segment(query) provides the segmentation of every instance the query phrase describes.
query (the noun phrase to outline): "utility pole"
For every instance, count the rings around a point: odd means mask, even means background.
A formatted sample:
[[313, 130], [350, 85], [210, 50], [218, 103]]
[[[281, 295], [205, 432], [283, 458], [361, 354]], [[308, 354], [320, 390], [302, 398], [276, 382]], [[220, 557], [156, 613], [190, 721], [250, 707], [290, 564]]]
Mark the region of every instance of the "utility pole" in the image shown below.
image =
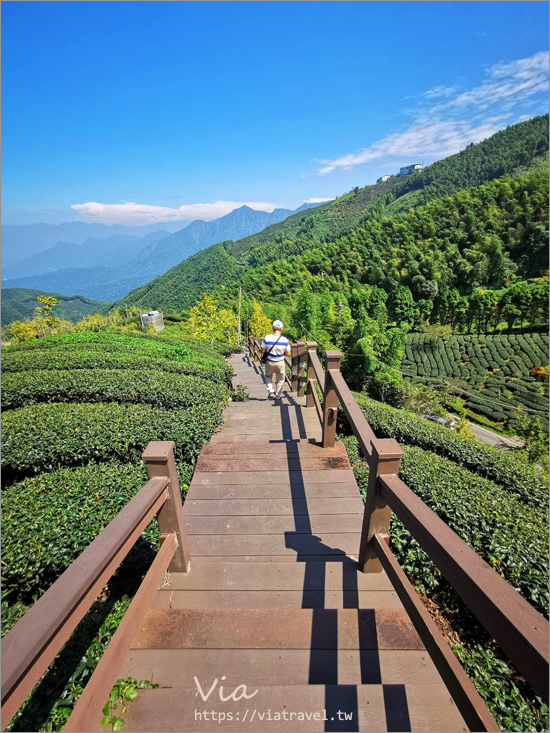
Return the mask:
[[240, 285], [239, 288], [239, 292], [238, 313], [238, 343], [240, 346], [241, 338], [241, 303], [242, 289]]

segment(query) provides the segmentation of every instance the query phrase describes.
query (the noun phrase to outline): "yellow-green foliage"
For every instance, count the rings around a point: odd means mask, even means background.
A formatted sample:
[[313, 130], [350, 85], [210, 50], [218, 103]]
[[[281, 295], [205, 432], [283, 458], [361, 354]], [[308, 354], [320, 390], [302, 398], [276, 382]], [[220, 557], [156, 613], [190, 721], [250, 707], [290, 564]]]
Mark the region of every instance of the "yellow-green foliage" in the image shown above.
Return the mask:
[[191, 336], [195, 338], [213, 341], [217, 340], [227, 343], [236, 343], [238, 330], [238, 320], [236, 315], [232, 310], [219, 308], [217, 303], [206, 291], [199, 302], [190, 310], [184, 330]]
[[272, 330], [272, 326], [270, 321], [265, 314], [260, 304], [254, 298], [253, 303], [253, 309], [249, 323], [249, 332], [251, 336], [260, 338], [264, 336]]

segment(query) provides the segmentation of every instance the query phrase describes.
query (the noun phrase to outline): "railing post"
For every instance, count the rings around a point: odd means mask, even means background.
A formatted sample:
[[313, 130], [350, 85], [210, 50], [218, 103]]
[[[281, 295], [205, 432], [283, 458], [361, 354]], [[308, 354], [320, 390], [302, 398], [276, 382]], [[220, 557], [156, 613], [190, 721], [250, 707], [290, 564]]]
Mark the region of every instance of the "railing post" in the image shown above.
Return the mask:
[[299, 341], [297, 344], [297, 359], [298, 363], [297, 386], [297, 397], [300, 397], [304, 396], [307, 379], [307, 354], [305, 342]]
[[328, 350], [326, 353], [326, 362], [325, 385], [323, 415], [323, 448], [331, 447], [335, 446], [337, 419], [337, 413], [338, 399], [331, 376], [331, 371], [340, 369], [341, 352], [334, 350]]
[[388, 535], [391, 515], [391, 510], [381, 498], [378, 477], [384, 475], [390, 475], [398, 473], [403, 452], [396, 439], [379, 439], [372, 442], [373, 447], [372, 456], [369, 466], [369, 475], [366, 496], [359, 554], [359, 565], [362, 572], [382, 572], [382, 566], [374, 551], [372, 538], [377, 534]]
[[298, 343], [292, 343], [291, 346], [291, 362], [292, 360], [291, 369], [291, 392], [297, 392], [298, 388]]
[[182, 505], [176, 466], [174, 456], [174, 449], [175, 443], [171, 441], [150, 441], [141, 457], [147, 466], [148, 475], [150, 479], [157, 476], [166, 476], [170, 480], [167, 489], [168, 497], [157, 514], [160, 536], [175, 533], [178, 546], [167, 569], [172, 572], [188, 572], [190, 567], [190, 553]]
[[307, 376], [306, 399], [306, 408], [315, 407], [313, 392], [316, 388], [316, 378], [312, 363], [309, 355], [310, 351], [317, 352], [317, 342], [307, 342]]

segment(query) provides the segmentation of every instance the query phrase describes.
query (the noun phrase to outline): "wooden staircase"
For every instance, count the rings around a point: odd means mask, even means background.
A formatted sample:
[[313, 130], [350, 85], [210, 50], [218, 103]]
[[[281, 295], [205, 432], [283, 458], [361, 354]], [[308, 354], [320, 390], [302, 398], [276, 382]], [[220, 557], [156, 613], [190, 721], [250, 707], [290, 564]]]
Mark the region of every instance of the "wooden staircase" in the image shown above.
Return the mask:
[[[323, 369], [314, 343], [293, 343], [289, 387], [281, 402], [268, 401], [259, 366], [259, 341], [250, 338], [250, 355], [233, 355], [234, 385], [246, 385], [250, 400], [227, 405], [224, 425], [203, 449], [182, 508], [172, 441], [150, 442], [143, 455], [150, 479], [2, 640], [2, 730], [7, 725], [150, 522], [158, 521], [162, 544], [65, 726], [64, 731], [101, 731], [102, 709], [116, 680], [130, 676], [155, 683], [115, 713], [124, 719], [123, 731], [499, 731], [498, 726], [388, 547], [390, 516], [393, 511], [542, 700], [548, 701], [548, 622], [411, 491], [399, 477], [400, 447], [395, 440], [376, 438], [339, 370], [340, 352], [326, 351]], [[341, 409], [355, 435], [370, 473], [364, 504], [343, 445], [336, 442], [337, 409]]]
[[[319, 444], [322, 430], [314, 408], [305, 408], [305, 400], [287, 392], [280, 403], [269, 401], [257, 367], [240, 354], [232, 359], [235, 385], [244, 383], [251, 400], [227, 406], [224, 426], [202, 451], [184, 506], [192, 562], [190, 573], [168, 573], [139, 629], [120, 675], [152, 680], [159, 688], [141, 690], [125, 715], [125, 731], [286, 731], [363, 730], [467, 731], [467, 727], [385, 573], [361, 573], [357, 561], [364, 507], [343, 444], [323, 449]], [[245, 691], [250, 698], [221, 700], [238, 688], [237, 698]]]

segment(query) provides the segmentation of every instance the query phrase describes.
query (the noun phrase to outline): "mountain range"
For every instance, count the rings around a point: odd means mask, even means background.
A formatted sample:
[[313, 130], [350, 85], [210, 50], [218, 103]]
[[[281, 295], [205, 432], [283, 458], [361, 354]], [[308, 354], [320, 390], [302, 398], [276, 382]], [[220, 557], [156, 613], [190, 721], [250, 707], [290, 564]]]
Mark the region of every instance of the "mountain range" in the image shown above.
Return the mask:
[[[218, 219], [208, 222], [197, 220], [184, 227], [170, 234], [165, 230], [165, 224], [137, 228], [113, 227], [75, 222], [67, 225], [44, 225], [43, 230], [36, 229], [41, 225], [31, 225], [28, 232], [24, 227], [4, 227], [2, 233], [7, 239], [7, 255], [3, 259], [2, 288], [25, 288], [49, 291], [70, 295], [77, 293], [89, 298], [112, 301], [123, 297], [131, 290], [151, 280], [198, 251], [216, 242], [240, 239], [281, 221], [295, 212], [285, 209], [276, 209], [271, 212], [259, 211], [245, 205]], [[44, 250], [43, 243], [58, 235], [71, 232], [79, 242], [58, 241]], [[17, 246], [28, 255], [16, 261], [14, 257]], [[96, 237], [82, 238], [85, 227], [91, 228]], [[31, 237], [39, 231], [42, 250]], [[296, 212], [316, 206], [305, 203]], [[147, 229], [147, 235], [140, 237], [136, 235], [136, 229], [141, 233]], [[97, 234], [104, 235], [107, 231], [111, 236], [97, 238]]]
[[[332, 288], [347, 291], [360, 282], [384, 282], [389, 287], [390, 280], [408, 284], [412, 273], [420, 272], [414, 286], [421, 289], [421, 283], [430, 279], [429, 289], [436, 290], [438, 278], [435, 249], [438, 232], [433, 223], [446, 208], [456, 220], [455, 243], [444, 239], [438, 246], [438, 258], [450, 257], [466, 247], [462, 265], [466, 273], [473, 269], [471, 262], [486, 260], [484, 231], [488, 231], [488, 240], [518, 262], [521, 271], [530, 276], [539, 271], [548, 245], [547, 225], [535, 217], [527, 203], [523, 208], [527, 221], [515, 224], [514, 230], [500, 232], [490, 216], [491, 208], [483, 210], [484, 185], [504, 177], [519, 179], [527, 173], [525, 196], [537, 202], [537, 212], [547, 206], [547, 174], [549, 141], [548, 114], [510, 126], [480, 143], [470, 145], [457, 154], [436, 162], [417, 173], [404, 177], [395, 176], [384, 182], [356, 189], [311, 211], [301, 211], [256, 233], [236, 241], [217, 243], [195, 254], [155, 279], [129, 293], [118, 304], [135, 305], [144, 309], [157, 308], [165, 312], [186, 310], [198, 300], [204, 291], [215, 292], [221, 285], [225, 289], [217, 294], [222, 300], [234, 298], [240, 283], [247, 292], [268, 303], [291, 297], [303, 283], [326, 276], [325, 283], [332, 279]], [[399, 247], [403, 230], [410, 236], [400, 267], [396, 265], [390, 253]], [[429, 221], [425, 228], [418, 228], [415, 218], [417, 210]], [[475, 226], [474, 201], [480, 208], [479, 220]], [[433, 202], [440, 202], [437, 212], [425, 209]], [[421, 254], [420, 244], [435, 251]], [[460, 204], [460, 192], [464, 192], [467, 203]], [[338, 251], [341, 238], [346, 238], [347, 244]], [[493, 233], [501, 240], [490, 240]], [[476, 194], [465, 192], [480, 189]]]

